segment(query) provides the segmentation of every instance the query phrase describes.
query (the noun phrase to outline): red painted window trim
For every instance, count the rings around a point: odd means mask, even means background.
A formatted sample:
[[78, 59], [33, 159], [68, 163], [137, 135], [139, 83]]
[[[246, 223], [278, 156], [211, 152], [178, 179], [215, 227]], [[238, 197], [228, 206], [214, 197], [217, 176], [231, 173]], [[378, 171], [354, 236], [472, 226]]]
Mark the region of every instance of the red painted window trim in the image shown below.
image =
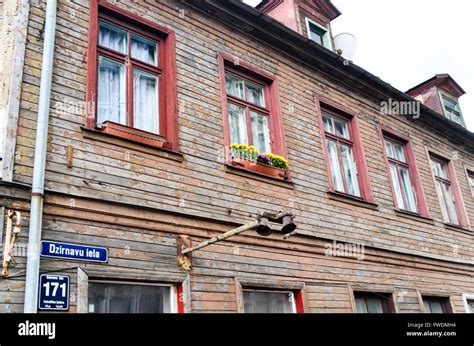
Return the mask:
[[393, 184], [390, 173], [390, 168], [388, 154], [387, 156], [384, 139], [387, 138], [398, 142], [404, 146], [405, 154], [410, 175], [414, 189], [418, 212], [416, 213], [424, 217], [429, 217], [429, 211], [426, 202], [426, 200], [415, 158], [412, 146], [410, 139], [389, 128], [381, 126], [378, 126], [379, 133], [381, 141], [384, 158], [386, 165], [387, 172], [389, 176], [391, 191], [396, 210], [404, 212], [411, 212], [404, 209], [399, 208]]
[[[436, 160], [444, 162], [446, 164], [449, 181], [451, 185], [455, 202], [456, 210], [460, 225], [450, 224], [448, 220], [444, 220], [443, 219], [444, 223], [452, 225], [456, 227], [461, 227], [466, 229], [470, 229], [470, 224], [466, 209], [457, 178], [453, 163], [452, 161], [448, 159], [443, 155], [430, 149], [427, 149], [427, 154], [429, 166], [433, 180], [433, 184], [436, 185], [436, 178], [432, 170], [431, 161], [432, 157]], [[439, 196], [437, 196], [440, 204], [441, 202]]]
[[[228, 97], [226, 91], [225, 72], [228, 71], [250, 80], [255, 83], [265, 86], [266, 101], [268, 112], [262, 111], [269, 115], [269, 128], [272, 153], [282, 156], [286, 158], [288, 157], [284, 139], [284, 134], [281, 117], [280, 100], [278, 90], [278, 82], [275, 77], [232, 55], [223, 52], [219, 52], [218, 56], [220, 85], [223, 120], [226, 162], [231, 165], [231, 157], [228, 149], [230, 145], [230, 140], [228, 116]], [[259, 108], [257, 105], [255, 108]]]
[[182, 282], [181, 282], [177, 284], [177, 313], [181, 314], [185, 313], [184, 302], [184, 287]]
[[[108, 3], [104, 0], [90, 0], [90, 23], [88, 53], [87, 90], [86, 100], [89, 106], [86, 116], [86, 128], [99, 130], [95, 126], [96, 119], [97, 79], [98, 57], [99, 50], [104, 50], [98, 46], [99, 17], [106, 17], [110, 20], [117, 18], [121, 27], [132, 27], [142, 35], [151, 36], [160, 41], [159, 58], [163, 63], [162, 75], [159, 79], [160, 135], [145, 133], [149, 136], [164, 139], [166, 142], [164, 148], [178, 152], [179, 146], [177, 119], [177, 99], [176, 76], [176, 47], [175, 33], [169, 29]], [[128, 127], [127, 131], [143, 136], [143, 131]], [[140, 143], [140, 139], [132, 139]], [[127, 94], [127, 103], [130, 98]], [[133, 82], [129, 79], [128, 83]]]
[[332, 180], [332, 174], [329, 162], [329, 156], [326, 144], [326, 136], [322, 116], [322, 109], [327, 110], [348, 121], [349, 130], [352, 137], [354, 156], [357, 166], [359, 186], [361, 197], [359, 197], [347, 194], [348, 196], [373, 203], [374, 199], [370, 183], [365, 155], [358, 125], [357, 115], [347, 108], [330, 100], [317, 96], [316, 99], [316, 108], [321, 138], [326, 164], [326, 169], [327, 173], [329, 190], [335, 193], [346, 195], [345, 193], [335, 190]]

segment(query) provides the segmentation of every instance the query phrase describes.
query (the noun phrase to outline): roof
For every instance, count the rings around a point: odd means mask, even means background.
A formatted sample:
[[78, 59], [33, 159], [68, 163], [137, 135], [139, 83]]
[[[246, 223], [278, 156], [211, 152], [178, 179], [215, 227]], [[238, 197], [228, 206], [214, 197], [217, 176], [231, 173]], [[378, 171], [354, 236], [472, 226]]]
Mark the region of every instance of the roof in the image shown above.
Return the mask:
[[[237, 31], [242, 32], [252, 37], [257, 41], [270, 46], [281, 54], [319, 72], [327, 77], [353, 90], [357, 90], [372, 98], [377, 102], [385, 101], [389, 98], [401, 101], [416, 101], [413, 97], [399, 90], [355, 64], [345, 64], [345, 59], [308, 38], [292, 30], [273, 18], [261, 12], [257, 9], [243, 3], [239, 0], [180, 0], [203, 14], [222, 22]], [[424, 105], [420, 105], [421, 117], [417, 119], [407, 118], [414, 122], [429, 129], [474, 153], [474, 134], [470, 131]]]
[[456, 81], [448, 74], [436, 74], [435, 76], [406, 91], [406, 93], [412, 96], [415, 96], [432, 87], [433, 86], [439, 86], [443, 85], [447, 87], [451, 92], [454, 97], [458, 98], [466, 93]]
[[[321, 11], [324, 16], [332, 20], [338, 17], [341, 13], [333, 3], [329, 0], [307, 0], [306, 2]], [[262, 0], [255, 8], [264, 13], [268, 13], [282, 3], [285, 0]]]

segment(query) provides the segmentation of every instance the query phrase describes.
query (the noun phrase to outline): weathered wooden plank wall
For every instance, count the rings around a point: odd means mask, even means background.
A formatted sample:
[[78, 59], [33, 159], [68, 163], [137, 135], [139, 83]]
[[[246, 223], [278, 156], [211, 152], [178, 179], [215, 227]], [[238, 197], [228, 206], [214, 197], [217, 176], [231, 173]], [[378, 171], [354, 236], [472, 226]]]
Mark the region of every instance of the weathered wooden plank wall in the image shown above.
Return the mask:
[[[78, 105], [85, 101], [89, 10], [87, 1], [59, 0], [46, 178], [45, 239], [109, 246], [112, 260], [106, 267], [113, 273], [135, 271], [176, 273], [175, 233], [191, 234], [194, 242], [227, 229], [216, 221], [242, 223], [249, 220], [248, 215], [260, 210], [290, 209], [296, 214], [299, 229], [319, 238], [361, 243], [376, 248], [402, 252], [398, 255], [391, 252], [373, 249], [372, 260], [358, 261], [324, 257], [324, 245], [327, 241], [297, 237], [285, 243], [249, 236], [236, 237], [235, 243], [224, 243], [196, 253], [191, 278], [193, 312], [237, 310], [233, 277], [239, 276], [306, 281], [306, 307], [311, 312], [350, 312], [351, 308], [348, 285], [376, 286], [385, 289], [403, 288], [407, 292], [399, 306], [401, 312], [419, 311], [416, 289], [436, 290], [456, 297], [456, 310], [462, 310], [461, 293], [474, 290], [472, 267], [412, 257], [410, 253], [472, 261], [473, 238], [471, 233], [444, 226], [426, 154], [426, 146], [452, 157], [470, 219], [474, 222], [474, 204], [464, 172], [464, 164], [474, 165], [474, 155], [446, 141], [442, 136], [405, 117], [380, 116], [377, 103], [317, 71], [313, 71], [271, 48], [194, 11], [177, 1], [113, 1], [117, 6], [173, 29], [177, 38], [177, 73], [179, 116], [179, 137], [184, 160], [171, 160], [151, 150], [119, 141], [98, 140], [80, 130], [86, 119], [80, 107], [65, 114], [58, 111], [59, 102]], [[224, 164], [224, 141], [217, 55], [220, 50], [230, 53], [277, 77], [279, 82], [283, 122], [293, 184], [279, 184], [240, 176], [226, 170]], [[361, 207], [328, 198], [326, 168], [316, 115], [315, 98], [318, 94], [357, 112], [372, 187], [379, 210]], [[433, 223], [403, 216], [395, 212], [377, 127], [380, 123], [411, 138], [427, 202]], [[32, 0], [31, 5], [14, 174], [14, 180], [27, 184], [31, 182], [45, 7], [44, 1]], [[21, 309], [21, 288], [11, 280], [0, 280], [0, 295], [9, 295], [14, 311]], [[41, 268], [73, 268], [64, 272], [76, 273], [77, 263], [43, 260]], [[74, 147], [73, 168], [66, 167], [66, 146]], [[161, 210], [189, 216], [166, 216]], [[204, 217], [215, 222], [197, 220], [193, 216]], [[164, 227], [155, 220], [168, 220]], [[128, 246], [131, 254], [123, 252]]]

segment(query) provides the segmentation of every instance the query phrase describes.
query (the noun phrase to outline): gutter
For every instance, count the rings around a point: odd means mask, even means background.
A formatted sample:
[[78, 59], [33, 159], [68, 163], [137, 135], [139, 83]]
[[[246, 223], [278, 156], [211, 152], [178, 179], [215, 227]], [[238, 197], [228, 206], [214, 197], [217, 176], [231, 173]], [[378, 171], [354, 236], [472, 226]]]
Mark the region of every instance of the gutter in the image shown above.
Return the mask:
[[44, 188], [46, 161], [46, 155], [48, 131], [53, 61], [56, 24], [56, 20], [57, 0], [47, 0], [44, 41], [43, 46], [43, 54], [38, 112], [33, 175], [29, 232], [25, 288], [24, 309], [24, 313], [36, 313], [37, 311], [40, 259], [40, 247], [42, 226], [44, 195]]

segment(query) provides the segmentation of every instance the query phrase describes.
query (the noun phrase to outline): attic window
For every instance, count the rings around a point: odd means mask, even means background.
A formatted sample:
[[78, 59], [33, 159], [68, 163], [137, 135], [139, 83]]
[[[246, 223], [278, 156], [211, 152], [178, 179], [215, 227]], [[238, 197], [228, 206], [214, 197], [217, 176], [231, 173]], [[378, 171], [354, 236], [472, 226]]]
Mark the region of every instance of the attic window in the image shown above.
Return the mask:
[[443, 94], [442, 97], [443, 104], [445, 116], [449, 119], [463, 126], [465, 126], [463, 118], [458, 101], [447, 96]]
[[332, 49], [332, 46], [330, 36], [328, 29], [320, 25], [308, 18], [306, 18], [307, 29], [308, 37], [315, 42], [322, 46], [323, 46], [328, 49]]

